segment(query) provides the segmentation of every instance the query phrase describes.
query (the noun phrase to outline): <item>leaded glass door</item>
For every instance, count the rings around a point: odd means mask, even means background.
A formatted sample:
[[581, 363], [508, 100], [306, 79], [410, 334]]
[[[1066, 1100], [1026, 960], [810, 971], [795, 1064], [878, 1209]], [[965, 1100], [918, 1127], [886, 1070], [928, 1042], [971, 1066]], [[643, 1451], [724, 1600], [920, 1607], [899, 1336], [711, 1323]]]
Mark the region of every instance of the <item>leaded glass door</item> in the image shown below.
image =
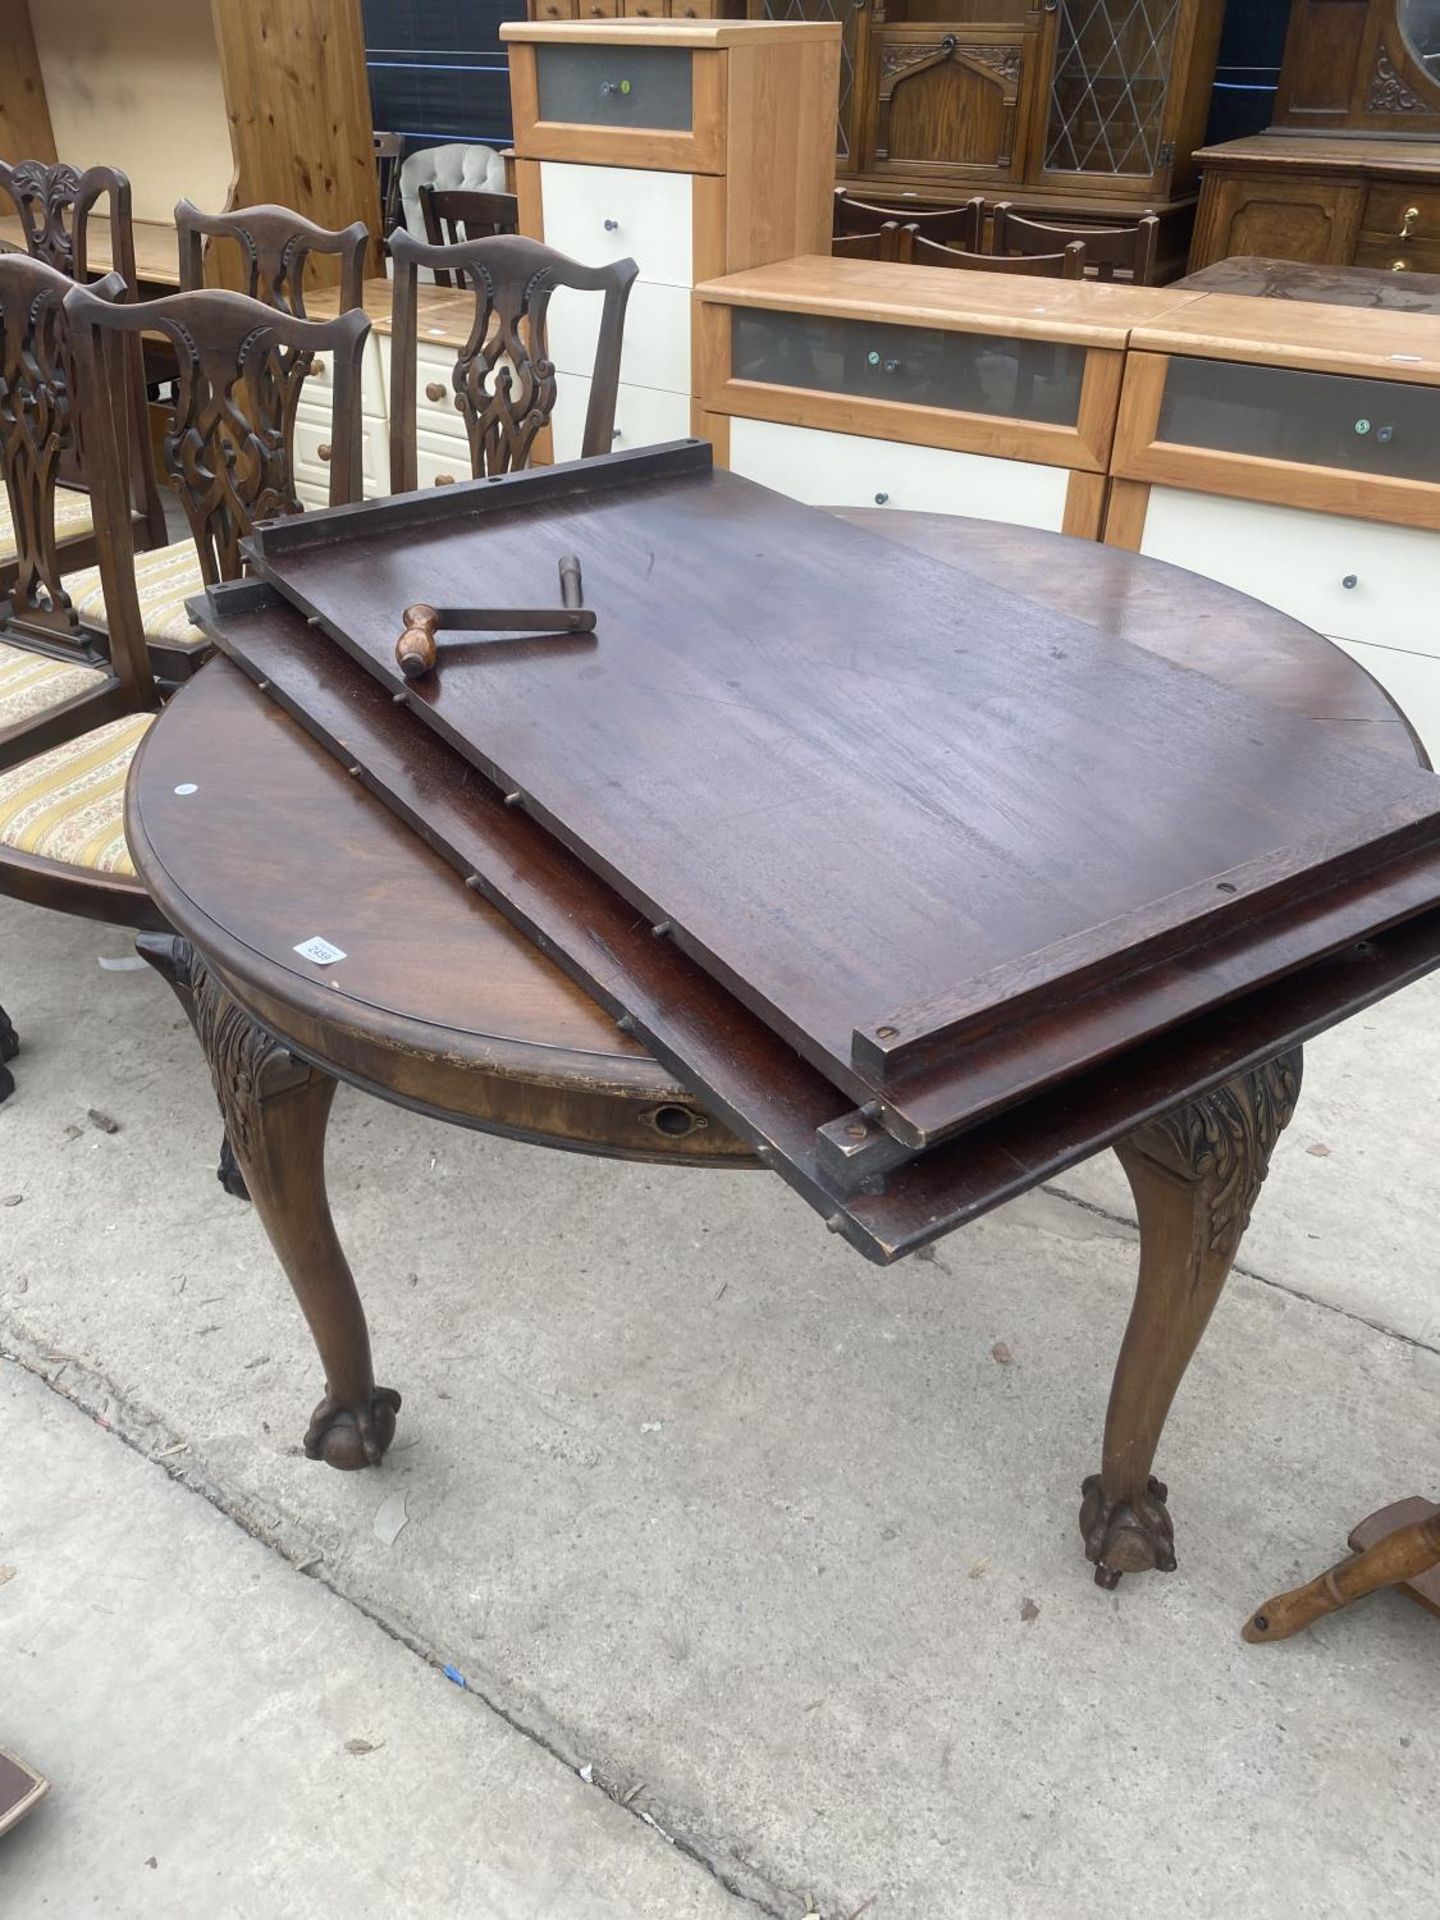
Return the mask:
[[858, 165], [858, 127], [856, 77], [859, 22], [867, 0], [763, 0], [762, 18], [779, 22], [837, 22], [842, 28], [837, 126], [837, 165], [843, 172]]
[[1050, 19], [1047, 108], [1039, 177], [1056, 184], [1083, 178], [1091, 188], [1108, 179], [1137, 192], [1148, 182], [1162, 192], [1174, 163], [1171, 96], [1185, 0], [1056, 0], [1047, 9]]

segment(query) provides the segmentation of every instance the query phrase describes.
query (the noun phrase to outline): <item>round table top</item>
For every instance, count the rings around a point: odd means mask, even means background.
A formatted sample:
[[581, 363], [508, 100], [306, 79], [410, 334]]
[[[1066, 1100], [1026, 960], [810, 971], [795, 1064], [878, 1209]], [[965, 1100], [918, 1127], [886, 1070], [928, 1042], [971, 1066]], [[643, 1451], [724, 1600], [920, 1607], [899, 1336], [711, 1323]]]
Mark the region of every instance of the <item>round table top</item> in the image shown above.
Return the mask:
[[[553, 1143], [687, 1161], [742, 1158], [746, 1150], [570, 980], [227, 660], [215, 659], [169, 703], [147, 735], [130, 781], [126, 830], [141, 878], [167, 919], [206, 955], [239, 1002], [275, 1034], [337, 1075], [419, 1109]], [[965, 519], [865, 509], [842, 515], [871, 533], [915, 548], [1030, 600], [1118, 634], [1160, 655], [1405, 757], [1422, 757], [1406, 722], [1377, 683], [1340, 649], [1287, 616], [1202, 577], [1116, 549], [1036, 530]], [[344, 962], [326, 968], [295, 951], [315, 935], [344, 951]], [[671, 1128], [676, 1105], [691, 1115], [694, 1130], [681, 1140]]]

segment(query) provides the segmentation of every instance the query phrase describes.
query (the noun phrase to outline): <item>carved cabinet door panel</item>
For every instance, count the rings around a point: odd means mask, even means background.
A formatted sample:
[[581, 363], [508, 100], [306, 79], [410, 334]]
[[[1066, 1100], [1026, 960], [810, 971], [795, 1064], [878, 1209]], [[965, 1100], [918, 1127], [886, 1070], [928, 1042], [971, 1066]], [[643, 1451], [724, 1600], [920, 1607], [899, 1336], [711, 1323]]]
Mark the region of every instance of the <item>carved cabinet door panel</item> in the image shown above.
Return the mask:
[[1190, 263], [1191, 271], [1233, 255], [1256, 255], [1323, 265], [1345, 265], [1353, 260], [1364, 195], [1362, 183], [1319, 177], [1284, 179], [1271, 172], [1248, 174], [1240, 172], [1206, 175]]
[[871, 43], [871, 72], [876, 101], [866, 169], [961, 186], [975, 178], [988, 182], [1019, 181], [1024, 175], [1025, 139], [1034, 82], [1036, 34], [1021, 27], [972, 27], [959, 22], [877, 26]]

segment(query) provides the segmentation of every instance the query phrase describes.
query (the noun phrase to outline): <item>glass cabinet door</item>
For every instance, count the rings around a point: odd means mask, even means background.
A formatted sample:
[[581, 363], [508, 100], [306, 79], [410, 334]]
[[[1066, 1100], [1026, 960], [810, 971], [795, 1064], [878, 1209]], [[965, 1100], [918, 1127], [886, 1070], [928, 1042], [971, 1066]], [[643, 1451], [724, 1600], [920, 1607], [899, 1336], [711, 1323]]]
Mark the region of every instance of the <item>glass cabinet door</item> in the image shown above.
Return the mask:
[[[855, 91], [858, 29], [864, 0], [762, 0], [762, 9], [758, 17], [775, 22], [813, 22], [839, 24], [842, 30], [837, 123], [837, 163], [841, 170], [857, 164], [856, 141], [857, 98]], [[752, 17], [757, 17], [753, 4], [747, 9]]]
[[1164, 150], [1166, 113], [1181, 0], [1057, 0], [1043, 168], [1046, 174], [1082, 174], [1144, 178], [1165, 171], [1173, 156]]

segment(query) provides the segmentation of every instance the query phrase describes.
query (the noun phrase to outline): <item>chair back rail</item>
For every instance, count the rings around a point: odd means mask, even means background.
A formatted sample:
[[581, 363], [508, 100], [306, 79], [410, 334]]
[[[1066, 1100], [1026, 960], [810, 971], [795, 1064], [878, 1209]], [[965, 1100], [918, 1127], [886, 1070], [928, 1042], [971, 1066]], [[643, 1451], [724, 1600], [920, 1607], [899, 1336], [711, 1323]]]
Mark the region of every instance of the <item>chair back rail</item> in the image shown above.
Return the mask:
[[911, 234], [909, 228], [902, 228], [897, 219], [891, 219], [872, 231], [840, 235], [832, 240], [831, 249], [833, 257], [852, 258], [881, 261], [900, 261], [910, 259]]
[[113, 659], [135, 661], [145, 654], [145, 637], [135, 578], [133, 541], [124, 503], [128, 475], [115, 413], [130, 342], [146, 331], [169, 342], [178, 362], [177, 402], [162, 443], [166, 474], [184, 509], [207, 584], [238, 577], [242, 569], [241, 543], [259, 521], [299, 511], [293, 483], [293, 446], [285, 423], [293, 375], [302, 380], [314, 356], [324, 351], [333, 359], [330, 502], [337, 506], [359, 498], [363, 487], [359, 367], [370, 320], [356, 308], [331, 321], [306, 321], [238, 293], [220, 290], [186, 291], [147, 302], [112, 306], [87, 288], [75, 287], [64, 301], [81, 402], [80, 428], [91, 473], [102, 583]]
[[[518, 196], [509, 193], [466, 189], [445, 189], [423, 182], [418, 189], [427, 242], [433, 246], [453, 245], [464, 240], [518, 233]], [[452, 286], [451, 273], [444, 269], [435, 269], [435, 284]]]
[[889, 222], [910, 227], [930, 240], [976, 252], [982, 251], [986, 212], [984, 196], [977, 196], [957, 207], [935, 208], [920, 206], [893, 208], [856, 199], [843, 188], [836, 188], [834, 204], [834, 233], [837, 238], [876, 233]]
[[1159, 218], [1147, 213], [1136, 224], [1112, 228], [1060, 225], [1034, 220], [1016, 210], [1011, 202], [997, 203], [993, 215], [992, 249], [997, 256], [1052, 255], [1077, 242], [1085, 246], [1087, 267], [1099, 279], [1109, 281], [1122, 274], [1138, 285], [1153, 284], [1158, 250]]
[[418, 326], [418, 271], [423, 267], [455, 274], [459, 285], [472, 289], [475, 305], [470, 333], [457, 358], [451, 378], [467, 435], [473, 477], [500, 475], [529, 464], [537, 437], [552, 417], [557, 395], [556, 371], [548, 352], [547, 317], [551, 297], [558, 288], [602, 295], [603, 303], [582, 447], [582, 458], [611, 451], [625, 310], [639, 268], [631, 259], [596, 268], [586, 267], [533, 240], [509, 234], [439, 245], [419, 241], [402, 228], [393, 235], [394, 293], [391, 350], [391, 487], [397, 494], [417, 487], [416, 406]]
[[[910, 232], [908, 258], [917, 264], [1011, 274], [1078, 280], [1084, 276], [1086, 249], [1082, 242], [1073, 242], [1054, 254], [1014, 255], [987, 254], [950, 248]], [[902, 243], [902, 258], [906, 257]]]
[[207, 215], [184, 198], [175, 207], [174, 217], [179, 241], [179, 273], [182, 292], [203, 288], [205, 243], [233, 243], [243, 256], [247, 295], [283, 312], [305, 320], [304, 274], [310, 255], [338, 256], [341, 263], [340, 312], [362, 306], [366, 252], [372, 237], [362, 221], [336, 231], [321, 227], [292, 210], [276, 205], [262, 205]]

